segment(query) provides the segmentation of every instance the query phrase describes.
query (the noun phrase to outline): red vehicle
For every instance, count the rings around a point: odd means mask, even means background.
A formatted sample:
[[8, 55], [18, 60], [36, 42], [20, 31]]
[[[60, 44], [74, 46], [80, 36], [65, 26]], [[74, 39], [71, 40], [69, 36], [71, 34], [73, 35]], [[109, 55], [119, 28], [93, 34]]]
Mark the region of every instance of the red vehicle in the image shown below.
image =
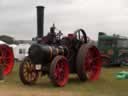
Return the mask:
[[0, 44], [0, 66], [3, 66], [4, 69], [3, 72], [4, 75], [8, 75], [11, 71], [13, 69], [14, 63], [14, 58], [12, 48], [11, 49], [8, 45], [4, 44]]

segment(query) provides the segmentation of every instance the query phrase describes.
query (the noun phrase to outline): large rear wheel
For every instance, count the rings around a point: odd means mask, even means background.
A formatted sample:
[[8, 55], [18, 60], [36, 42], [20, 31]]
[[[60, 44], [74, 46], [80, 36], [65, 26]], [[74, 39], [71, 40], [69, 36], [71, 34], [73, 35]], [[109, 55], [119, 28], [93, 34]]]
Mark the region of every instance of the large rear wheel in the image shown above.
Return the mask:
[[56, 56], [53, 60], [50, 66], [50, 78], [53, 84], [57, 86], [62, 87], [65, 85], [66, 85], [66, 84], [68, 81], [69, 76], [68, 78], [69, 75], [69, 68], [67, 60], [64, 56]]
[[97, 80], [99, 76], [101, 68], [101, 63], [102, 63], [100, 54], [98, 50], [93, 44], [89, 43], [87, 44], [83, 44], [79, 50], [77, 57], [77, 70], [78, 76], [81, 81], [90, 80]]
[[14, 58], [12, 49], [8, 46], [4, 44], [1, 44], [0, 47], [0, 64], [2, 64], [3, 68], [3, 73], [4, 75], [8, 75], [12, 70], [14, 65]]
[[35, 84], [36, 80], [37, 81], [39, 75], [37, 70], [36, 72], [35, 66], [36, 65], [32, 64], [31, 59], [28, 57], [26, 57], [23, 61], [20, 66], [19, 73], [20, 79], [24, 84], [29, 85]]

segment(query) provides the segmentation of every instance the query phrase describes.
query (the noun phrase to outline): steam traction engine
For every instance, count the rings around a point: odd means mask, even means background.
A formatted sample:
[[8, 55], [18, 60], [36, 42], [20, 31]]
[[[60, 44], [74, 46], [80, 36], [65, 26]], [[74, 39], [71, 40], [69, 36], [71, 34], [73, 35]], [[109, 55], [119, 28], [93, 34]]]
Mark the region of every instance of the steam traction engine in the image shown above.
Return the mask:
[[31, 46], [29, 49], [29, 54], [24, 60], [21, 64], [19, 73], [21, 81], [25, 84], [26, 84], [30, 85], [35, 83], [38, 78], [40, 71], [43, 75], [47, 74], [51, 80], [52, 83], [58, 86], [63, 86], [68, 82], [69, 74], [70, 73], [77, 73], [79, 78], [81, 81], [92, 80], [97, 80], [99, 76], [101, 67], [101, 59], [99, 51], [93, 43], [87, 40], [87, 37], [85, 32], [83, 29], [79, 29], [65, 37], [61, 37], [62, 33], [59, 31], [57, 34], [55, 31], [55, 25], [53, 25], [50, 29], [50, 31], [47, 36], [43, 36], [43, 23], [44, 11], [44, 7], [40, 6], [38, 6], [37, 9], [37, 35], [37, 43], [31, 45]]

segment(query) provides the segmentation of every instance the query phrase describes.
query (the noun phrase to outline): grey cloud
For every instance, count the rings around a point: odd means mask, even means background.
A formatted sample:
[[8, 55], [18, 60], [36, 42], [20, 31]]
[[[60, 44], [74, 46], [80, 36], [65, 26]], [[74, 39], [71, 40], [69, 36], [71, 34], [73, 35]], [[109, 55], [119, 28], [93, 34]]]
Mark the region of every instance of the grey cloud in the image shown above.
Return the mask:
[[17, 39], [30, 39], [35, 36], [36, 36], [36, 10], [35, 6], [38, 5], [43, 5], [46, 7], [45, 10], [45, 24], [44, 26], [46, 35], [49, 30], [48, 28], [53, 24], [51, 23], [56, 23], [57, 27], [63, 31], [65, 35], [66, 34], [75, 30], [80, 27], [86, 29], [84, 30], [88, 31], [88, 35], [94, 39], [97, 39], [97, 33], [100, 31], [104, 31], [108, 33], [108, 34], [117, 33], [123, 35], [122, 32], [124, 32], [126, 36], [127, 34], [128, 36], [127, 32], [128, 30], [126, 25], [128, 24], [128, 16], [127, 18], [128, 12], [127, 5], [127, 0], [1, 0], [0, 3], [0, 35], [3, 34], [7, 34], [12, 36], [16, 38]]

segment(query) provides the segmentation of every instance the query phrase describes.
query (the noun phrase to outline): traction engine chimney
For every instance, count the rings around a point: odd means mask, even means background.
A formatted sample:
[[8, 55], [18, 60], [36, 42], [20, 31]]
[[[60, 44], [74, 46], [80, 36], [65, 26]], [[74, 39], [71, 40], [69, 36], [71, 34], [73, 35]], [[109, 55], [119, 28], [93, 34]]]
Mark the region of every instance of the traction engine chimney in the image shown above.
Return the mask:
[[37, 6], [37, 42], [39, 43], [40, 42], [42, 37], [43, 37], [44, 33], [44, 8], [46, 7], [42, 6]]

